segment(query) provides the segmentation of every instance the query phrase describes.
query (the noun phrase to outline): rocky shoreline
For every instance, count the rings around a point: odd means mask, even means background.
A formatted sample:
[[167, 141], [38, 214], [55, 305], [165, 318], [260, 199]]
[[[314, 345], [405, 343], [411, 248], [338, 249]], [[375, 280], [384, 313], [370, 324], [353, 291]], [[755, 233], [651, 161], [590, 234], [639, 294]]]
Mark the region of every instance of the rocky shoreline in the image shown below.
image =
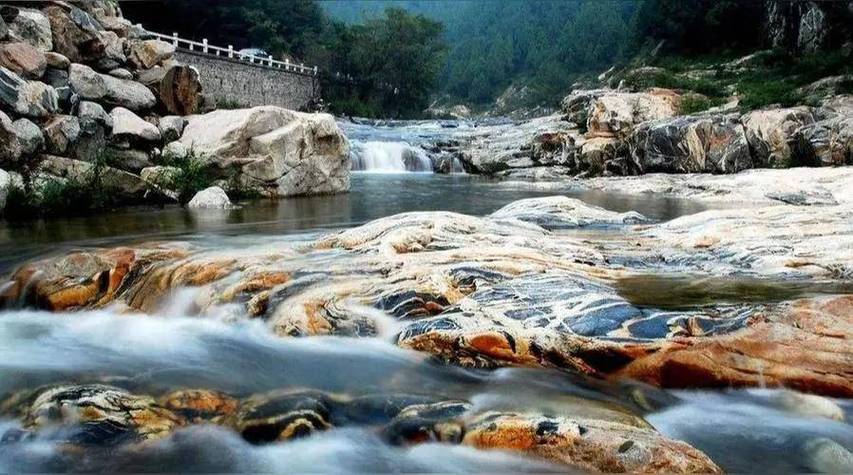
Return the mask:
[[175, 60], [175, 47], [148, 34], [143, 28], [124, 19], [116, 3], [104, 0], [74, 2], [50, 1], [33, 3], [35, 7], [3, 5], [0, 13], [0, 213], [8, 205], [19, 218], [43, 214], [78, 214], [129, 205], [189, 202], [196, 192], [213, 185], [235, 196], [263, 196], [276, 197], [348, 191], [349, 160], [346, 140], [330, 115], [300, 113], [274, 107], [239, 110], [216, 110], [215, 99], [203, 93], [197, 70]]

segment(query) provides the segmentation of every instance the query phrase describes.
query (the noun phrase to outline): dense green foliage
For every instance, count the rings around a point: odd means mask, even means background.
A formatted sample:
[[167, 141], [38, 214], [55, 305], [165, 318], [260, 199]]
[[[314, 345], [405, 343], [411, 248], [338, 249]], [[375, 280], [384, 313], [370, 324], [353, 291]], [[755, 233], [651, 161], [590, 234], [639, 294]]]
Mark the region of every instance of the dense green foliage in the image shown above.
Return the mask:
[[[611, 67], [638, 66], [673, 60], [696, 65], [711, 57], [721, 62], [768, 46], [765, 31], [767, 8], [765, 1], [723, 0], [424, 0], [232, 0], [160, 0], [173, 14], [166, 16], [149, 4], [123, 3], [127, 15], [159, 31], [175, 31], [184, 36], [243, 47], [262, 47], [277, 56], [290, 55], [331, 73], [323, 78], [323, 93], [333, 112], [352, 115], [407, 117], [417, 116], [433, 99], [487, 106], [499, 99], [521, 107], [556, 102], [577, 82], [587, 82]], [[690, 101], [691, 108], [704, 109], [722, 101], [736, 82], [747, 96], [745, 104], [755, 105], [780, 97], [784, 104], [796, 99], [790, 85], [802, 83], [806, 75], [776, 64], [768, 65], [777, 73], [801, 76], [796, 79], [776, 79], [762, 91], [761, 78], [692, 79], [669, 68], [657, 75], [626, 79], [628, 84], [638, 87], [652, 85], [690, 89], [710, 98]], [[843, 10], [829, 32], [840, 46], [849, 36], [853, 13]], [[821, 68], [829, 74], [838, 70], [839, 63], [823, 62], [837, 69]], [[796, 2], [781, 3], [786, 8], [796, 8]], [[800, 61], [788, 55], [790, 64]]]
[[[237, 49], [249, 47], [261, 48], [278, 58], [295, 58], [308, 64], [318, 65], [324, 73], [324, 96], [336, 113], [357, 115], [414, 116], [427, 107], [430, 94], [434, 89], [445, 51], [441, 23], [398, 9], [383, 10], [381, 15], [357, 25], [349, 25], [331, 20], [315, 0], [236, 0], [225, 2], [214, 0], [160, 0], [161, 6], [157, 9], [149, 3], [123, 3], [124, 14], [156, 31], [175, 32], [183, 37], [198, 40], [206, 38], [213, 44], [231, 44]], [[161, 14], [165, 9], [170, 15]]]
[[111, 209], [121, 204], [119, 198], [121, 194], [110, 180], [104, 177], [103, 171], [112, 158], [106, 154], [101, 154], [93, 163], [91, 168], [79, 176], [71, 176], [63, 178], [39, 178], [39, 183], [34, 183], [35, 179], [25, 172], [23, 184], [11, 186], [8, 190], [7, 203], [4, 213], [7, 219], [16, 220], [25, 220], [40, 216], [63, 216], [84, 215]]

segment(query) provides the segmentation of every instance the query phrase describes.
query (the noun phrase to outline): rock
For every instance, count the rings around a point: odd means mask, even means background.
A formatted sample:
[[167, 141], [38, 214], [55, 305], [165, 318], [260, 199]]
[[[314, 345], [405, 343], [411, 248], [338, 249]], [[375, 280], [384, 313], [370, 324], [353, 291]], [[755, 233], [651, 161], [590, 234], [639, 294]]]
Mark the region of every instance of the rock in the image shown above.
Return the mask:
[[95, 101], [103, 99], [107, 93], [107, 88], [104, 80], [104, 76], [96, 72], [89, 67], [81, 64], [74, 63], [70, 65], [69, 72], [69, 81], [72, 87], [83, 99]]
[[227, 419], [235, 416], [239, 406], [238, 400], [222, 392], [203, 389], [177, 390], [164, 396], [159, 399], [159, 404], [191, 423], [222, 423]]
[[[72, 157], [85, 162], [96, 162], [101, 158], [107, 145], [107, 137], [111, 130], [111, 126], [107, 127], [103, 122], [88, 118], [80, 117], [81, 134], [72, 149]], [[110, 124], [113, 119], [109, 118]]]
[[216, 185], [205, 189], [195, 194], [187, 206], [191, 209], [206, 209], [210, 208], [217, 209], [227, 209], [232, 207], [231, 202], [224, 190]]
[[71, 65], [70, 60], [66, 57], [58, 53], [54, 52], [46, 52], [45, 55], [46, 62], [48, 67], [61, 70], [67, 71]]
[[167, 144], [163, 149], [161, 154], [163, 158], [170, 160], [181, 159], [187, 158], [189, 155], [189, 150], [186, 145], [179, 141], [174, 141]]
[[119, 140], [127, 140], [133, 143], [148, 142], [159, 142], [161, 139], [160, 131], [156, 126], [142, 119], [129, 110], [122, 107], [116, 107], [111, 111], [110, 115], [113, 124], [112, 131], [112, 138]]
[[[101, 180], [110, 186], [110, 191], [116, 193], [118, 198], [123, 201], [133, 203], [143, 202], [149, 186], [137, 176], [127, 172], [108, 166], [101, 166], [100, 171]], [[70, 177], [83, 182], [96, 166], [88, 162], [50, 155], [42, 155], [39, 170], [44, 173], [58, 177]], [[103, 153], [103, 149], [97, 151], [99, 155]]]
[[572, 419], [561, 417], [511, 413], [483, 413], [466, 425], [463, 444], [481, 449], [516, 451], [532, 457], [541, 458], [595, 472], [620, 473], [624, 472], [639, 473], [722, 473], [721, 469], [706, 455], [683, 442], [664, 438], [653, 430], [638, 428], [592, 419]]
[[4, 104], [18, 114], [30, 117], [38, 118], [53, 114], [58, 110], [58, 97], [56, 91], [50, 86], [37, 81], [27, 81], [4, 67], [0, 67], [0, 103]]
[[13, 185], [13, 181], [12, 177], [9, 173], [4, 170], [0, 169], [0, 216], [5, 208], [6, 203], [8, 194], [10, 189]]
[[8, 24], [8, 34], [11, 40], [16, 41], [24, 42], [34, 47], [43, 52], [48, 52], [53, 49], [53, 45], [51, 27], [50, 21], [40, 10], [21, 8], [18, 11], [13, 21]]
[[0, 64], [10, 70], [26, 79], [39, 79], [44, 75], [47, 64], [44, 53], [27, 43], [18, 42], [0, 44]]
[[787, 390], [783, 390], [777, 399], [785, 410], [809, 417], [822, 417], [840, 421], [844, 421], [845, 417], [844, 410], [835, 402], [827, 398], [810, 394], [805, 394]]
[[172, 57], [175, 52], [175, 48], [172, 44], [159, 40], [136, 40], [128, 42], [128, 48], [129, 52], [128, 57], [129, 61], [138, 69], [149, 69]]
[[126, 108], [135, 111], [143, 111], [148, 110], [155, 106], [157, 101], [155, 97], [151, 91], [139, 82], [115, 78], [107, 75], [102, 75], [106, 88], [105, 101], [110, 104]]
[[126, 69], [122, 68], [118, 68], [110, 71], [109, 75], [120, 79], [131, 80], [133, 79], [133, 74]]
[[814, 123], [814, 117], [808, 107], [798, 107], [794, 108], [762, 110], [750, 112], [741, 118], [749, 144], [753, 152], [753, 158], [756, 166], [782, 168], [793, 166], [801, 164], [801, 159], [792, 151], [792, 146], [796, 149], [796, 131], [801, 127]]
[[183, 116], [198, 113], [201, 102], [201, 92], [202, 88], [198, 72], [195, 68], [183, 65], [177, 65], [168, 68], [160, 83], [158, 88], [160, 100], [169, 113]]
[[139, 174], [141, 179], [149, 183], [161, 186], [165, 186], [171, 182], [175, 176], [177, 176], [181, 171], [177, 167], [165, 166], [154, 166], [141, 169]]
[[106, 48], [102, 35], [100, 25], [84, 11], [72, 5], [69, 11], [58, 5], [53, 5], [43, 9], [50, 22], [53, 37], [54, 51], [65, 56], [73, 63], [93, 63], [104, 57]]
[[104, 57], [99, 60], [98, 63], [102, 70], [116, 69], [128, 62], [124, 52], [125, 39], [120, 37], [115, 33], [111, 31], [101, 31], [100, 33], [105, 46], [104, 53]]
[[48, 153], [58, 155], [65, 155], [70, 149], [73, 143], [79, 138], [81, 130], [79, 121], [77, 117], [64, 115], [58, 115], [49, 119], [43, 127], [46, 140], [46, 149]]
[[108, 148], [106, 152], [111, 159], [110, 163], [122, 170], [129, 171], [133, 173], [138, 173], [142, 170], [152, 166], [149, 153], [145, 150], [131, 149], [124, 149]]
[[345, 138], [330, 115], [300, 113], [277, 107], [268, 106], [237, 110], [221, 110], [189, 117], [180, 141], [193, 150], [203, 159], [223, 169], [234, 168], [240, 171], [240, 180], [248, 187], [262, 189], [272, 196], [287, 196], [348, 191], [350, 162]]
[[0, 16], [0, 40], [5, 40], [9, 32], [8, 26], [7, 26], [6, 22], [2, 16]]
[[553, 230], [582, 227], [592, 225], [603, 225], [638, 224], [648, 220], [638, 213], [634, 212], [619, 214], [596, 207], [588, 205], [577, 199], [559, 196], [545, 198], [535, 198], [515, 201], [491, 214], [491, 218], [499, 220], [514, 219], [538, 225], [547, 230]]
[[178, 116], [162, 116], [158, 123], [158, 127], [165, 142], [170, 142], [177, 141], [182, 134], [187, 122], [185, 118]]
[[43, 148], [45, 143], [42, 132], [38, 126], [29, 120], [21, 118], [12, 123], [12, 128], [15, 132], [17, 140], [21, 149], [21, 156], [26, 157], [33, 156]]
[[638, 126], [630, 138], [631, 167], [635, 173], [690, 173], [699, 172], [722, 173], [733, 173], [754, 167], [744, 127], [737, 120], [730, 116], [683, 116], [644, 123]]
[[622, 175], [630, 174], [630, 168], [625, 162], [624, 157], [627, 153], [626, 146], [621, 140], [612, 138], [602, 137], [596, 137], [584, 141], [581, 145], [574, 168], [577, 171], [581, 172], [586, 176], [595, 176], [600, 175], [607, 170], [612, 171], [616, 171]]
[[52, 68], [48, 68], [45, 73], [42, 81], [55, 89], [65, 88], [70, 86], [68, 73], [66, 71]]
[[288, 440], [307, 436], [313, 433], [331, 428], [329, 409], [326, 396], [320, 393], [308, 392], [293, 393], [283, 392], [253, 396], [244, 401], [236, 416], [236, 429], [247, 442], [256, 444]]
[[804, 459], [805, 463], [809, 470], [818, 473], [850, 473], [853, 469], [853, 453], [840, 444], [828, 438], [817, 438], [812, 439], [805, 443], [802, 449], [805, 455]]
[[78, 116], [80, 120], [84, 122], [89, 121], [96, 123], [111, 130], [113, 126], [113, 119], [104, 109], [101, 105], [90, 101], [81, 101], [78, 110]]
[[599, 95], [591, 101], [587, 114], [587, 137], [608, 137], [627, 138], [635, 126], [643, 122], [670, 118], [676, 115], [680, 106], [680, 96], [673, 91], [664, 89], [652, 89], [646, 93], [632, 93], [612, 92]]
[[816, 166], [836, 166], [853, 164], [853, 115], [841, 115], [818, 121], [797, 130], [794, 138], [795, 144], [794, 148], [800, 164]]
[[149, 89], [138, 82], [120, 79], [111, 76], [98, 73], [85, 65], [77, 64], [71, 64], [69, 79], [72, 86], [84, 100], [101, 101], [135, 111], [148, 110], [156, 104], [156, 99]]
[[853, 84], [853, 75], [838, 75], [824, 78], [799, 88], [797, 92], [806, 96], [829, 96], [838, 94], [844, 91], [847, 86]]
[[150, 397], [134, 395], [123, 390], [107, 385], [80, 385], [54, 386], [37, 391], [23, 418], [25, 428], [36, 432], [63, 427], [65, 440], [72, 444], [103, 446], [113, 446], [123, 443], [161, 439], [183, 424], [180, 418], [168, 410], [160, 406]]
[[97, 19], [104, 29], [110, 31], [114, 32], [119, 36], [126, 39], [129, 35], [129, 32], [132, 26], [131, 22], [125, 18], [114, 16], [104, 16]]

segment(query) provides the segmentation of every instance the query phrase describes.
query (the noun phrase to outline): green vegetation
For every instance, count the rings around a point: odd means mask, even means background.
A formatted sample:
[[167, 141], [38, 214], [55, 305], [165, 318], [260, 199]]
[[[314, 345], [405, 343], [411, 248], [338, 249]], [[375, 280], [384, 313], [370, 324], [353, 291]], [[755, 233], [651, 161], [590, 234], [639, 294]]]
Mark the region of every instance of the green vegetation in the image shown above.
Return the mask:
[[[156, 31], [176, 32], [182, 37], [199, 40], [206, 38], [213, 44], [231, 44], [237, 49], [252, 47], [262, 48], [275, 57], [319, 66], [323, 73], [324, 98], [332, 105], [333, 111], [340, 114], [403, 117], [415, 116], [428, 106], [430, 93], [435, 89], [445, 50], [441, 23], [398, 9], [383, 10], [383, 15], [358, 25], [349, 25], [331, 20], [316, 0], [236, 0], [225, 2], [217, 0], [160, 0], [160, 7], [130, 2], [123, 4], [124, 14]], [[235, 104], [223, 103], [218, 106], [225, 109]]]
[[[625, 78], [626, 84], [636, 87], [656, 86], [692, 90], [708, 97], [708, 102], [694, 101], [688, 105], [695, 110], [721, 102], [734, 91], [744, 93], [744, 107], [798, 101], [795, 88], [808, 83], [806, 76], [841, 74], [850, 68], [828, 58], [786, 58], [773, 53], [767, 60], [782, 60], [781, 64], [761, 63], [740, 78], [715, 66], [769, 46], [765, 28], [768, 2], [735, 0], [330, 0], [233, 0], [159, 0], [163, 9], [130, 2], [123, 4], [124, 13], [154, 30], [178, 33], [185, 37], [242, 47], [261, 47], [276, 56], [296, 58], [332, 74], [323, 76], [323, 95], [335, 114], [415, 118], [431, 101], [439, 97], [442, 104], [466, 103], [474, 110], [487, 110], [499, 98], [515, 107], [555, 104], [577, 83], [593, 84], [597, 75], [615, 65], [622, 70], [652, 65], [662, 69], [656, 74]], [[849, 41], [853, 14], [840, 3], [835, 6], [828, 2], [821, 7], [832, 9], [833, 24], [827, 28], [827, 41], [836, 47]], [[812, 72], [785, 69], [792, 65], [807, 67], [820, 62]], [[717, 68], [709, 74], [684, 74], [690, 71]], [[795, 8], [795, 4], [782, 2], [780, 8]], [[164, 7], [174, 14], [161, 15]], [[795, 45], [782, 45], [788, 52]]]
[[109, 166], [111, 157], [106, 153], [99, 156], [88, 170], [79, 176], [40, 178], [37, 184], [31, 174], [25, 174], [23, 185], [12, 186], [8, 191], [5, 213], [6, 218], [12, 220], [23, 220], [43, 216], [63, 216], [84, 215], [111, 209], [120, 205], [121, 194], [104, 174], [105, 167]]
[[208, 160], [191, 148], [185, 157], [163, 157], [160, 164], [173, 170], [165, 170], [154, 179], [154, 184], [162, 189], [171, 191], [176, 193], [178, 202], [183, 205], [189, 202], [198, 192], [215, 185], [221, 186], [232, 200], [249, 199], [259, 197], [259, 193], [255, 190], [246, 187], [239, 181], [237, 173], [216, 174], [209, 164]]

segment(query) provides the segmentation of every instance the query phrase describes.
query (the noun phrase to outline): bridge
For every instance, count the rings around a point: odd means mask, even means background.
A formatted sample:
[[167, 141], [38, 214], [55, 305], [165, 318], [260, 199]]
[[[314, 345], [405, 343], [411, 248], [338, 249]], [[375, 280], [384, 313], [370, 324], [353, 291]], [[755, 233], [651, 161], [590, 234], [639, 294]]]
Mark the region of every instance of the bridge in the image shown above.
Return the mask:
[[231, 46], [225, 47], [210, 45], [207, 39], [198, 42], [181, 38], [176, 34], [168, 35], [148, 31], [149, 36], [175, 45], [177, 60], [198, 69], [204, 93], [215, 98], [220, 107], [233, 108], [266, 105], [274, 105], [296, 110], [304, 109], [320, 98], [319, 68], [274, 59], [270, 56], [264, 57], [240, 53]]

